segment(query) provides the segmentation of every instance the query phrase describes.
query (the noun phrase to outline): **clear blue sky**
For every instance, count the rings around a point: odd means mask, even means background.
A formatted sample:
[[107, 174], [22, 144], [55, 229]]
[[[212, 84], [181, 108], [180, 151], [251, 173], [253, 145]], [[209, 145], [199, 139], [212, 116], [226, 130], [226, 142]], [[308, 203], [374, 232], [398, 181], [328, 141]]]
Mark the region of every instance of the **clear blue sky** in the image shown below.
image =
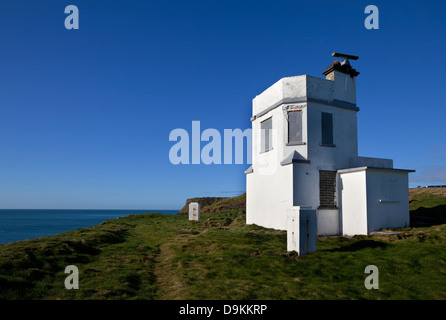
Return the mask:
[[[304, 74], [323, 77], [321, 73], [333, 60], [331, 54], [334, 50], [360, 56], [353, 64], [360, 73], [357, 80], [359, 155], [394, 159], [394, 167], [416, 169], [416, 173], [410, 175], [410, 186], [446, 183], [445, 98], [446, 6], [444, 1], [282, 1], [236, 0], [210, 1], [186, 1], [17, 0], [0, 2], [0, 208], [88, 208], [179, 209], [190, 196], [231, 196], [245, 192], [245, 165], [172, 165], [169, 160], [169, 133], [176, 128], [190, 129], [192, 120], [200, 120], [202, 128], [230, 129], [250, 127], [251, 103], [253, 98], [282, 77]], [[64, 8], [71, 4], [79, 6], [80, 30], [66, 30]], [[364, 9], [370, 3], [379, 7], [379, 30], [366, 30]]]

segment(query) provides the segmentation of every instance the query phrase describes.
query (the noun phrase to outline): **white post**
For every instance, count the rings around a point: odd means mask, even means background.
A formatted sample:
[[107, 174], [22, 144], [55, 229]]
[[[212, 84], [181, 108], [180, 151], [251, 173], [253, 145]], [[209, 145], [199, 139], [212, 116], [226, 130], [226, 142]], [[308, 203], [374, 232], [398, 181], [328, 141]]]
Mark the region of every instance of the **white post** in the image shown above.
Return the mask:
[[287, 231], [287, 251], [289, 252], [294, 251], [299, 252], [299, 209], [293, 209], [295, 208], [288, 210]]
[[191, 202], [189, 205], [189, 220], [199, 221], [200, 219], [200, 204], [197, 202]]
[[296, 251], [300, 255], [304, 255], [316, 251], [317, 222], [316, 219], [316, 210], [308, 209], [296, 206], [288, 210], [287, 233], [287, 251]]

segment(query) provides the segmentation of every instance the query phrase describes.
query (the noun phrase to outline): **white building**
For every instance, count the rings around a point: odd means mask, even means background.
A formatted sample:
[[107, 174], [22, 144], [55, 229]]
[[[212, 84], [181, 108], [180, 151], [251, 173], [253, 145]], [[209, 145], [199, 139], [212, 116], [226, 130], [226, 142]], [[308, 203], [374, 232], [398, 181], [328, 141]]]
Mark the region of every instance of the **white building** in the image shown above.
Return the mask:
[[382, 228], [409, 226], [408, 173], [414, 170], [393, 169], [393, 160], [358, 156], [357, 117], [358, 108], [356, 102], [356, 76], [360, 73], [351, 67], [348, 59], [358, 59], [354, 56], [333, 54], [344, 58], [343, 62], [335, 61], [323, 72], [325, 79], [305, 75], [283, 78], [253, 99], [252, 133], [252, 166], [246, 171], [247, 179], [247, 223], [283, 230], [287, 230], [287, 213], [290, 208], [297, 207], [317, 210], [317, 235], [330, 235], [341, 234], [345, 235], [366, 234]]

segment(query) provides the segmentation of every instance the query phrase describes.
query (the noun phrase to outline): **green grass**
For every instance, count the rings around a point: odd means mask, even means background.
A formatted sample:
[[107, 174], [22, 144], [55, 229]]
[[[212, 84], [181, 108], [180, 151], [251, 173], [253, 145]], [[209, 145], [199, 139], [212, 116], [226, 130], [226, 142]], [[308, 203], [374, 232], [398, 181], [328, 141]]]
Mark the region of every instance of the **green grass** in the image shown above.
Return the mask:
[[446, 224], [446, 188], [415, 188], [410, 190], [409, 194], [411, 215], [411, 223], [415, 226], [428, 226], [442, 224]]
[[[286, 251], [286, 232], [245, 224], [245, 213], [243, 208], [227, 208], [241, 199], [228, 200], [214, 205], [212, 211], [217, 207], [222, 211], [202, 213], [200, 222], [189, 221], [187, 216], [150, 213], [109, 220], [98, 226], [63, 233], [53, 236], [7, 244], [0, 246], [0, 299], [446, 299], [446, 225], [399, 229], [401, 234], [389, 236], [326, 237], [317, 239], [317, 252], [304, 256], [297, 256]], [[379, 290], [367, 290], [364, 286], [364, 267], [372, 264], [379, 268]], [[68, 290], [64, 288], [65, 266], [75, 264], [79, 269], [79, 290]]]
[[410, 210], [416, 210], [422, 207], [427, 208], [431, 208], [442, 205], [446, 205], [446, 188], [414, 188], [409, 190]]

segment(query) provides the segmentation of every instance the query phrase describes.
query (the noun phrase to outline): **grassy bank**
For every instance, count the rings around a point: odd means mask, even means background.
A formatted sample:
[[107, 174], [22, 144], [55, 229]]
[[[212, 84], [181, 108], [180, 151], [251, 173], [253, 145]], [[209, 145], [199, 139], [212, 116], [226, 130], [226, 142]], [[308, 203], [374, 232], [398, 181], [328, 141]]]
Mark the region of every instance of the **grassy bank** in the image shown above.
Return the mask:
[[[326, 237], [317, 239], [317, 252], [300, 257], [286, 252], [286, 232], [245, 224], [244, 195], [213, 204], [202, 214], [200, 223], [189, 221], [187, 216], [150, 213], [109, 220], [97, 226], [32, 240], [13, 243], [0, 246], [0, 299], [7, 299], [446, 299], [446, 224], [438, 224], [432, 219], [428, 226], [399, 229], [401, 234], [389, 236]], [[446, 195], [431, 201], [423, 195], [414, 195], [411, 190], [411, 209], [427, 208], [436, 211], [446, 204]], [[380, 290], [367, 290], [364, 286], [364, 267], [372, 264], [379, 268]], [[79, 268], [79, 290], [66, 290], [64, 286], [65, 266], [73, 264]], [[431, 211], [424, 209], [426, 218]]]

